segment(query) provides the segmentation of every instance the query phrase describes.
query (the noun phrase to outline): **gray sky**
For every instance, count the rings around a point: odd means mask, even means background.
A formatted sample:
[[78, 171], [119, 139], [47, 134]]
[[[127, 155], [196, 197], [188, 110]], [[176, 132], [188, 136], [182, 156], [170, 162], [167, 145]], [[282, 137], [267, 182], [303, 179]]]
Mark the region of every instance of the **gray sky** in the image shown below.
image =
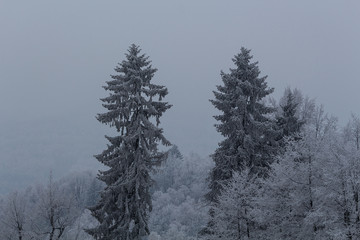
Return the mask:
[[[208, 1], [127, 1], [91, 1], [87, 0], [67, 1], [20, 1], [1, 0], [0, 5], [0, 134], [0, 167], [11, 173], [6, 179], [16, 178], [32, 167], [40, 169], [39, 173], [46, 175], [49, 169], [61, 165], [64, 171], [75, 168], [79, 169], [82, 163], [97, 166], [92, 156], [105, 148], [104, 134], [110, 131], [96, 122], [94, 116], [99, 112], [103, 112], [99, 98], [108, 95], [101, 87], [109, 77], [117, 63], [124, 59], [124, 54], [131, 43], [138, 44], [151, 59], [154, 66], [159, 69], [153, 81], [167, 86], [170, 92], [167, 99], [173, 106], [162, 119], [162, 125], [169, 140], [180, 147], [185, 154], [193, 151], [205, 156], [213, 152], [221, 138], [215, 130], [213, 116], [216, 112], [207, 99], [213, 98], [212, 92], [217, 84], [221, 84], [220, 70], [228, 71], [228, 67], [233, 67], [231, 59], [243, 46], [251, 49], [263, 75], [268, 75], [268, 85], [275, 88], [274, 98], [278, 98], [287, 86], [298, 88], [324, 105], [328, 112], [339, 117], [341, 123], [345, 123], [351, 112], [359, 114], [360, 38], [360, 1], [354, 1]], [[34, 179], [30, 170], [29, 179]]]

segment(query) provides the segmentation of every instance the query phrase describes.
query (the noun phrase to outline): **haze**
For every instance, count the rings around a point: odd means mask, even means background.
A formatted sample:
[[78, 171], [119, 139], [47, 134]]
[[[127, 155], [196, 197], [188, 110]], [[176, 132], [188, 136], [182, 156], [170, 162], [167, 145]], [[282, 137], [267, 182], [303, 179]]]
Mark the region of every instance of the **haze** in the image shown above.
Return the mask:
[[95, 115], [104, 111], [98, 98], [108, 95], [101, 87], [110, 77], [116, 64], [124, 59], [124, 54], [131, 43], [139, 44], [158, 70], [153, 81], [168, 86], [169, 94], [166, 98], [173, 106], [162, 119], [165, 136], [185, 154], [193, 152], [205, 157], [213, 152], [221, 138], [213, 126], [215, 122], [212, 117], [216, 112], [208, 100], [212, 98], [216, 85], [221, 84], [220, 70], [227, 72], [232, 65], [231, 59], [243, 46], [251, 49], [263, 75], [268, 75], [268, 85], [275, 88], [274, 98], [279, 98], [287, 86], [295, 87], [324, 105], [327, 112], [338, 117], [342, 124], [346, 123], [351, 113], [360, 114], [359, 106], [360, 40], [360, 1], [183, 1], [179, 2], [163, 1], [44, 1], [0, 1], [0, 111], [0, 194], [45, 179], [52, 168], [56, 176], [63, 176], [70, 171], [99, 168], [100, 166], [92, 156], [101, 152], [105, 147], [106, 142], [103, 136], [115, 131], [96, 122]]

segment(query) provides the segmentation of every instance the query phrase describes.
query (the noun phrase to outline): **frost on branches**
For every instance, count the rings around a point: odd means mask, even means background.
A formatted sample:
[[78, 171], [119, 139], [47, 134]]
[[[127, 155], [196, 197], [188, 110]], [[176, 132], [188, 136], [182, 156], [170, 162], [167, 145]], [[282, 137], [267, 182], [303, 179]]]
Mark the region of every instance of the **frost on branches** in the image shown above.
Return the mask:
[[[263, 99], [273, 92], [273, 88], [268, 88], [266, 80], [266, 76], [260, 77], [260, 71], [256, 62], [249, 62], [252, 58], [248, 49], [241, 48], [241, 52], [232, 59], [236, 68], [230, 69], [230, 73], [221, 72], [223, 85], [217, 86], [217, 91], [214, 91], [215, 99], [210, 101], [222, 113], [214, 118], [221, 123], [215, 125], [217, 129], [226, 139], [219, 143], [219, 147], [212, 156], [216, 166], [212, 169], [209, 178], [210, 182], [209, 186], [210, 190], [205, 196], [212, 206], [209, 212], [210, 216], [210, 220], [207, 227], [201, 231], [201, 235], [215, 236], [217, 231], [217, 227], [215, 215], [217, 215], [216, 211], [223, 188], [224, 184], [232, 180], [234, 173], [248, 171], [250, 175], [262, 177], [266, 175], [278, 147], [276, 140], [278, 133], [275, 123], [269, 116], [275, 112], [274, 108], [266, 105]], [[246, 226], [249, 230], [249, 221]]]
[[254, 203], [258, 189], [257, 184], [256, 186], [254, 175], [250, 175], [248, 170], [245, 170], [240, 173], [234, 172], [233, 177], [223, 188], [217, 202], [213, 206], [213, 216], [215, 220], [212, 227], [213, 234], [209, 235], [207, 239], [211, 240], [222, 239], [226, 240], [243, 239], [262, 239], [257, 236], [255, 237], [253, 232], [254, 220], [253, 213], [255, 205]]
[[104, 89], [110, 92], [109, 96], [102, 99], [103, 105], [108, 111], [97, 116], [98, 121], [116, 128], [119, 135], [114, 137], [105, 136], [111, 144], [100, 154], [95, 156], [99, 162], [107, 166], [108, 170], [100, 171], [98, 178], [106, 184], [106, 188], [101, 193], [101, 198], [95, 207], [91, 207], [92, 214], [99, 222], [98, 226], [86, 231], [96, 239], [117, 239], [122, 240], [139, 239], [150, 234], [148, 225], [149, 213], [152, 209], [151, 195], [149, 191], [153, 181], [149, 175], [155, 165], [159, 164], [165, 157], [166, 153], [158, 151], [157, 147], [159, 142], [167, 146], [171, 144], [163, 135], [163, 130], [158, 127], [162, 114], [172, 106], [161, 100], [168, 94], [168, 90], [164, 86], [156, 85], [150, 82], [157, 70], [151, 66], [147, 56], [140, 54], [139, 46], [131, 45], [126, 56], [126, 60], [122, 61], [115, 69], [117, 75], [112, 75], [112, 80], [108, 82]]
[[274, 90], [267, 87], [266, 77], [259, 77], [260, 73], [257, 62], [251, 63], [250, 61], [252, 57], [249, 50], [241, 47], [241, 53], [237, 54], [233, 59], [236, 68], [230, 69], [230, 73], [221, 72], [223, 85], [217, 86], [218, 91], [214, 91], [215, 100], [210, 100], [215, 107], [223, 113], [214, 118], [221, 123], [215, 125], [218, 131], [226, 138], [219, 143], [219, 147], [212, 156], [215, 164], [210, 177], [210, 191], [206, 197], [211, 202], [215, 202], [221, 190], [221, 183], [222, 181], [231, 179], [234, 171], [240, 171], [249, 168], [251, 173], [262, 175], [266, 174], [277, 144], [274, 140], [276, 134], [274, 122], [269, 119], [268, 115], [274, 111], [274, 109], [265, 105], [262, 100]]

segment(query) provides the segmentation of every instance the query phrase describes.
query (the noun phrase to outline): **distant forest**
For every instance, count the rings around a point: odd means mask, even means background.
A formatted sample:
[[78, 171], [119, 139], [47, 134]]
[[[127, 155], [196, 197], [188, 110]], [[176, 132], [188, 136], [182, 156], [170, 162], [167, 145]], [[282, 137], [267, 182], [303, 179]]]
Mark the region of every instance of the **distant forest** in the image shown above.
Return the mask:
[[219, 115], [214, 116], [217, 122], [214, 129], [224, 138], [209, 157], [203, 158], [195, 154], [184, 156], [175, 144], [169, 142], [161, 126], [161, 118], [172, 105], [166, 101], [167, 87], [154, 84], [151, 80], [158, 70], [152, 66], [148, 56], [142, 53], [139, 46], [131, 45], [124, 59], [115, 69], [115, 74], [103, 87], [110, 94], [101, 100], [105, 111], [97, 115], [98, 122], [111, 126], [113, 134], [106, 137], [108, 143], [104, 151], [94, 157], [106, 167], [97, 173], [89, 171], [72, 173], [56, 181], [50, 172], [47, 183], [31, 186], [24, 190], [16, 190], [0, 199], [0, 239], [9, 240], [53, 240], [57, 239], [80, 240], [90, 239], [103, 240], [192, 240], [307, 239], [360, 239], [360, 117], [351, 115], [347, 126], [339, 126], [337, 118], [326, 113], [323, 106], [297, 89], [287, 88], [280, 99], [273, 99], [272, 94], [274, 89], [269, 86], [250, 50], [244, 48], [232, 58], [234, 65], [228, 72], [220, 72], [222, 83], [214, 91], [214, 97], [209, 101], [218, 111]]

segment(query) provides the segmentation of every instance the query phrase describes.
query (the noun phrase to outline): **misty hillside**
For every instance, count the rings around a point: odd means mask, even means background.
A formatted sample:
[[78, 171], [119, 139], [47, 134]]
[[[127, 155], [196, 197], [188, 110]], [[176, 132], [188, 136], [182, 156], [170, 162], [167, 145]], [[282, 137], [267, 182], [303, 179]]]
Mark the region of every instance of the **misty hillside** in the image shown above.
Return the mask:
[[46, 118], [38, 120], [18, 121], [4, 123], [0, 124], [0, 150], [2, 154], [0, 165], [0, 193], [7, 193], [15, 189], [20, 189], [26, 187], [31, 183], [40, 182], [44, 181], [48, 176], [51, 169], [56, 177], [60, 177], [69, 172], [81, 170], [82, 171], [89, 169], [94, 171], [99, 168], [99, 165], [93, 157], [94, 154], [98, 153], [105, 144], [104, 136], [107, 132], [109, 128], [102, 128], [96, 121], [94, 116], [93, 121], [89, 120], [84, 121], [81, 117], [70, 120], [67, 118]]

